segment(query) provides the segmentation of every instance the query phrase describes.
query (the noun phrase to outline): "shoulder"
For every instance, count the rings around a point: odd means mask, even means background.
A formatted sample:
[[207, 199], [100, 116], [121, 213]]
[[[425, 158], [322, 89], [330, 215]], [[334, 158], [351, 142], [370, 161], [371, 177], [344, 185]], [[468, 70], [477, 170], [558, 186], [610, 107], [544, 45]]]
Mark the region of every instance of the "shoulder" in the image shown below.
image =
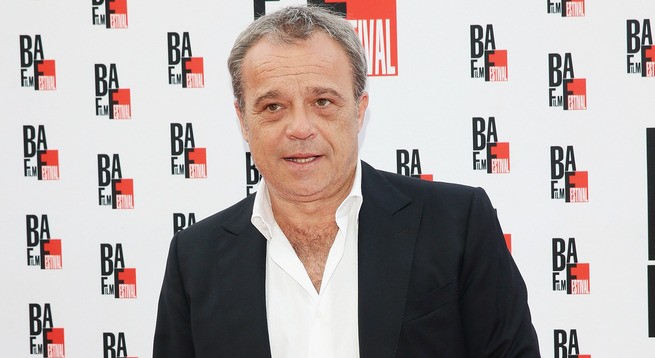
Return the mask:
[[[481, 215], [486, 220], [495, 218], [495, 211], [486, 193], [482, 188], [453, 183], [429, 181], [405, 176], [375, 169], [366, 163], [362, 163], [363, 172], [362, 177], [362, 191], [364, 198], [364, 203], [373, 203], [390, 209], [392, 213], [404, 207], [419, 211], [423, 217], [438, 218], [453, 225], [468, 225], [469, 220], [474, 216], [478, 221]], [[432, 218], [432, 224], [437, 224]]]
[[410, 193], [414, 192], [422, 194], [430, 194], [444, 196], [467, 197], [473, 194], [478, 188], [461, 184], [438, 181], [430, 181], [389, 172], [378, 170], [381, 175], [396, 187], [402, 190]]
[[378, 177], [371, 180], [363, 180], [363, 185], [370, 184], [374, 186], [379, 186], [386, 182], [392, 187], [411, 199], [414, 203], [429, 203], [447, 205], [467, 205], [472, 201], [480, 199], [487, 202], [488, 198], [483, 188], [453, 183], [437, 181], [430, 181], [375, 169], [367, 165], [366, 176], [371, 177]]

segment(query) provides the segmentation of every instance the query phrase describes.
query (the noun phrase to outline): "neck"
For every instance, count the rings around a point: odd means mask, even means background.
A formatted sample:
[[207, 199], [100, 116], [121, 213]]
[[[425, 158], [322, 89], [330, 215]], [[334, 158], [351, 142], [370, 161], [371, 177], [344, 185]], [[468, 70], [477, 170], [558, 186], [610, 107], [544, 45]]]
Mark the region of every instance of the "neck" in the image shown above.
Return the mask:
[[278, 223], [292, 223], [295, 225], [318, 225], [333, 222], [335, 221], [335, 213], [339, 206], [351, 191], [354, 182], [355, 172], [353, 171], [346, 182], [347, 184], [337, 189], [329, 195], [315, 199], [300, 198], [289, 198], [279, 194], [270, 187], [268, 188], [273, 214]]

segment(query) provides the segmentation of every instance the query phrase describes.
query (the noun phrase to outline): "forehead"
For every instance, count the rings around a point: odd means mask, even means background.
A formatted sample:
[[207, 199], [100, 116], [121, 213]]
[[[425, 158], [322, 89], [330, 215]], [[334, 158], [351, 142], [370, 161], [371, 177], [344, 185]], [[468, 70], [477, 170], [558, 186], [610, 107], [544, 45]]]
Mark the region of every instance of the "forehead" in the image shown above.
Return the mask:
[[255, 95], [259, 92], [263, 92], [280, 87], [295, 85], [311, 87], [318, 85], [336, 87], [345, 87], [348, 91], [353, 88], [352, 72], [347, 54], [338, 42], [321, 32], [316, 32], [305, 40], [298, 40], [293, 43], [283, 43], [264, 38], [257, 41], [245, 55], [242, 68], [245, 96]]

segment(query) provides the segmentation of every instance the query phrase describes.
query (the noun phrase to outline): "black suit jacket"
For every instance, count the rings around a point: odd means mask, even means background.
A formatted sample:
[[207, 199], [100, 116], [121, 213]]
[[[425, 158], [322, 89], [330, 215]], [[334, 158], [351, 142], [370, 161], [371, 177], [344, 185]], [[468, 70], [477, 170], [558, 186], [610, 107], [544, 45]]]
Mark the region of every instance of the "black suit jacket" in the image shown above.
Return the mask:
[[[483, 190], [452, 184], [429, 182], [375, 170], [362, 162], [362, 187], [363, 201], [359, 218], [358, 254], [359, 310], [359, 343], [361, 358], [418, 357], [539, 357], [537, 338], [531, 322], [525, 285], [506, 247], [494, 209]], [[172, 239], [159, 303], [154, 345], [154, 358], [221, 357], [270, 357], [265, 298], [265, 270], [266, 240], [250, 222], [254, 196], [249, 196], [241, 202], [178, 233]]]

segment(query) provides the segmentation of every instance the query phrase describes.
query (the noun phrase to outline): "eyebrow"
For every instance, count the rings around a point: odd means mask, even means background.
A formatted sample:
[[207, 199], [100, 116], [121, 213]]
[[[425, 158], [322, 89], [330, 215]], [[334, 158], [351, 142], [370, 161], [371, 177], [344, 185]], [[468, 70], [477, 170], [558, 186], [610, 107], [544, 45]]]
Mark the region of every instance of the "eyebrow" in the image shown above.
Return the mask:
[[260, 96], [255, 100], [254, 105], [255, 108], [259, 107], [262, 102], [266, 100], [279, 98], [281, 96], [280, 95], [279, 91], [275, 90], [271, 90], [267, 92], [266, 92]]
[[332, 95], [336, 97], [341, 101], [345, 100], [343, 96], [338, 92], [335, 90], [331, 88], [325, 87], [311, 87], [307, 89], [313, 94], [317, 96], [319, 96], [327, 93]]

